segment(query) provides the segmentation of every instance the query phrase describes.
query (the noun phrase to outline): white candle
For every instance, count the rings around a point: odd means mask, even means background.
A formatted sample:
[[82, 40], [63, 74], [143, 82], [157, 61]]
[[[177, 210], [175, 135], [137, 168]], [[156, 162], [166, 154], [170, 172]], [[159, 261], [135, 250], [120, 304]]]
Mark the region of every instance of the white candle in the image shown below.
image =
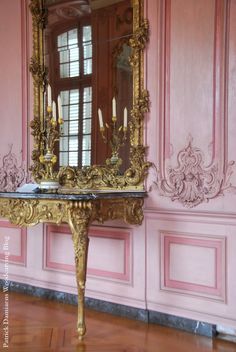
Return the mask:
[[124, 128], [127, 128], [127, 109], [125, 106], [124, 111]]
[[116, 101], [115, 97], [113, 97], [112, 102], [112, 117], [116, 117]]
[[100, 108], [99, 107], [98, 112], [99, 122], [100, 128], [104, 128], [103, 121], [102, 112]]
[[62, 103], [60, 95], [58, 95], [58, 100], [57, 98], [58, 106], [58, 119], [62, 119], [63, 115], [62, 108]]
[[50, 108], [52, 105], [52, 93], [50, 84], [48, 84], [47, 89], [47, 103]]
[[52, 117], [55, 121], [56, 119], [56, 104], [54, 100], [52, 103]]

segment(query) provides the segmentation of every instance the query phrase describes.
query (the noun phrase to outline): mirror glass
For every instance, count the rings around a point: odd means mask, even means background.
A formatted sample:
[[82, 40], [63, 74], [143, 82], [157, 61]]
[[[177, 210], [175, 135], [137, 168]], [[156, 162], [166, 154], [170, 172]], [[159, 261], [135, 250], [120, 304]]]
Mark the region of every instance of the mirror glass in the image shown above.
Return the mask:
[[[47, 9], [47, 24], [44, 33], [44, 56], [45, 64], [48, 70], [48, 81], [51, 87], [52, 98], [56, 103], [60, 95], [62, 110], [62, 117], [64, 122], [60, 127], [61, 135], [56, 152], [58, 158], [57, 167], [80, 167], [105, 164], [107, 158], [111, 158], [112, 153], [111, 142], [114, 123], [120, 137], [118, 155], [122, 160], [120, 172], [124, 172], [129, 166], [130, 141], [129, 128], [124, 132], [124, 124], [128, 125], [133, 102], [133, 71], [129, 61], [131, 51], [129, 40], [133, 32], [133, 12], [131, 0], [45, 0], [45, 5]], [[100, 108], [100, 121], [97, 113]]]

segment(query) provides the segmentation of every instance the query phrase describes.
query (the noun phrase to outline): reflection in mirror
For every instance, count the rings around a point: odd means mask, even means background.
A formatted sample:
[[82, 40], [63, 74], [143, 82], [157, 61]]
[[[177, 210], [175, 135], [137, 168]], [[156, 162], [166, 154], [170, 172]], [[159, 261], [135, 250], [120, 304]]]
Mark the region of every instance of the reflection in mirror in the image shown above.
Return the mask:
[[[144, 182], [150, 163], [145, 161], [146, 148], [143, 143], [144, 128], [144, 118], [149, 106], [149, 94], [144, 88], [144, 52], [149, 35], [148, 21], [143, 18], [144, 0], [30, 0], [33, 28], [33, 54], [30, 66], [34, 84], [34, 118], [31, 122], [32, 134], [34, 138], [34, 149], [32, 153], [33, 164], [31, 168], [32, 174], [41, 189], [57, 189], [61, 192], [79, 192], [83, 190], [118, 190], [139, 190], [144, 188]], [[62, 113], [65, 124], [56, 123], [52, 109], [45, 109], [48, 99], [47, 88], [49, 82], [52, 87], [52, 97], [55, 102], [60, 95], [62, 103]], [[117, 98], [115, 105], [117, 117], [112, 116], [112, 105], [113, 97]], [[62, 128], [63, 134], [55, 145], [60, 131], [58, 124]], [[102, 118], [103, 127], [99, 126], [98, 110]], [[126, 129], [126, 110], [128, 128]], [[119, 163], [121, 157], [124, 164]]]
[[[120, 117], [123, 116], [123, 109], [124, 107], [130, 112], [132, 108], [133, 100], [133, 76], [132, 69], [129, 62], [129, 59], [131, 55], [131, 50], [127, 38], [123, 41], [121, 40], [118, 46], [115, 50], [113, 72], [114, 76], [113, 81], [113, 90], [114, 94], [117, 98], [117, 107], [118, 113], [116, 114]], [[127, 169], [129, 165], [129, 159], [130, 145], [131, 144], [127, 143], [125, 148], [121, 148], [119, 155], [123, 162], [122, 161], [121, 172]], [[130, 138], [129, 130], [127, 130], [126, 139], [128, 142]], [[120, 124], [122, 123], [120, 120]]]
[[[57, 149], [58, 161], [58, 167], [65, 166], [81, 167], [96, 164], [105, 164], [106, 159], [111, 157], [111, 145], [103, 141], [112, 139], [112, 98], [116, 98], [117, 123], [118, 128], [124, 124], [124, 108], [128, 109], [128, 120], [133, 103], [133, 75], [129, 60], [131, 49], [129, 45], [129, 40], [133, 30], [133, 12], [130, 0], [119, 1], [115, 0], [44, 0], [48, 11], [48, 21], [45, 32], [45, 63], [48, 68], [48, 81], [52, 88], [52, 97], [55, 102], [60, 94], [62, 105], [62, 111], [64, 122], [61, 128], [62, 135]], [[126, 141], [119, 151], [119, 156], [123, 161], [120, 171], [122, 172], [129, 167], [129, 155], [130, 145], [128, 131]], [[98, 117], [98, 108], [102, 111], [105, 139], [100, 132]]]

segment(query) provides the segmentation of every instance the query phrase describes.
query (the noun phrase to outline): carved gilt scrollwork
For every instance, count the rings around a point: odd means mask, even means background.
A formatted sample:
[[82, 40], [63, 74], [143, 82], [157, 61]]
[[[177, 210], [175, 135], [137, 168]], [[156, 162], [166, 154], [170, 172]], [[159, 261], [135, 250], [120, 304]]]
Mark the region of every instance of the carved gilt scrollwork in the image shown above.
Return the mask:
[[135, 31], [132, 37], [129, 41], [129, 44], [133, 51], [130, 57], [130, 63], [132, 67], [135, 67], [139, 65], [140, 60], [139, 55], [140, 57], [140, 52], [144, 50], [148, 41], [149, 37], [149, 24], [147, 19], [145, 19]]
[[44, 64], [44, 36], [43, 32], [47, 23], [47, 11], [44, 5], [44, 0], [31, 0], [29, 6], [30, 10], [32, 14], [33, 38], [33, 55], [30, 64], [29, 69], [32, 74], [33, 79], [34, 95], [34, 117], [30, 124], [31, 128], [31, 133], [34, 138], [34, 145], [32, 153], [32, 159], [33, 163], [30, 169], [32, 175], [36, 182], [40, 180], [43, 174], [44, 170], [42, 165], [39, 160], [40, 155], [42, 154], [43, 146], [42, 140], [40, 132], [42, 128], [43, 114], [43, 93], [47, 78], [47, 69]]
[[66, 208], [64, 203], [58, 203], [51, 201], [47, 200], [43, 201], [34, 200], [26, 199], [28, 200], [18, 199], [0, 199], [0, 216], [4, 217], [9, 219], [11, 223], [20, 226], [32, 226], [37, 224], [41, 222], [51, 222], [59, 224], [66, 220], [65, 213], [66, 215]]
[[[126, 189], [143, 189], [144, 185], [144, 181], [148, 169], [151, 164], [145, 161], [145, 153], [146, 149], [143, 145], [143, 126], [144, 114], [148, 111], [149, 101], [148, 93], [144, 88], [144, 75], [143, 52], [148, 41], [149, 33], [149, 28], [148, 21], [143, 18], [143, 0], [133, 0], [133, 35], [129, 41], [132, 51], [130, 61], [133, 71], [133, 108], [131, 112], [131, 117], [129, 122], [131, 151], [130, 152], [130, 166], [122, 176], [117, 167], [113, 165], [94, 165], [81, 169], [70, 167], [60, 168], [57, 177], [61, 186], [65, 189], [69, 189], [75, 192], [75, 187], [78, 192], [85, 189], [111, 189], [115, 188]], [[34, 138], [34, 149], [32, 153], [33, 164], [31, 167], [32, 175], [36, 182], [40, 182], [45, 177], [45, 166], [40, 161], [40, 155], [44, 155], [44, 144], [42, 140], [42, 129], [44, 116], [43, 111], [43, 98], [44, 88], [47, 81], [48, 72], [44, 62], [44, 30], [47, 23], [47, 18], [48, 14], [46, 9], [44, 0], [31, 0], [30, 5], [33, 21], [33, 54], [30, 67], [33, 76], [34, 88], [34, 118], [31, 123], [32, 134]]]
[[38, 85], [42, 86], [45, 84], [47, 77], [48, 70], [42, 65], [39, 64], [37, 58], [33, 56], [31, 59], [30, 67], [30, 71], [32, 75], [34, 82]]
[[47, 23], [47, 9], [43, 6], [44, 4], [42, 0], [31, 0], [29, 7], [32, 14], [33, 21], [41, 28], [45, 28], [45, 27]]
[[159, 178], [158, 184], [158, 188], [161, 195], [170, 197], [172, 201], [179, 201], [184, 206], [190, 208], [197, 206], [203, 202], [207, 202], [211, 199], [223, 194], [225, 190], [231, 188], [230, 180], [230, 176], [232, 173], [232, 168], [235, 162], [229, 162], [224, 173], [220, 172], [218, 164], [214, 162], [211, 166], [206, 166], [204, 160], [204, 155], [201, 149], [192, 145], [192, 140], [190, 140], [187, 146], [178, 153], [177, 158], [177, 168], [168, 167], [166, 178]]
[[149, 96], [148, 91], [143, 90], [142, 93], [135, 103], [131, 113], [132, 118], [129, 124], [130, 130], [131, 149], [130, 152], [130, 167], [125, 171], [124, 175], [119, 175], [119, 170], [116, 168], [108, 165], [100, 166], [95, 165], [81, 169], [70, 167], [65, 167], [60, 169], [59, 174], [60, 183], [66, 188], [73, 190], [73, 188], [86, 189], [116, 188], [121, 189], [132, 187], [141, 188], [143, 187], [143, 183], [150, 167], [151, 163], [145, 161], [146, 149], [142, 144], [143, 137], [142, 132], [142, 126], [145, 113], [149, 111]]
[[93, 215], [93, 219], [99, 222], [103, 222], [107, 220], [111, 220], [122, 219], [128, 224], [132, 224], [141, 225], [143, 218], [143, 209], [142, 211], [143, 203], [143, 199], [136, 198], [128, 199], [123, 198], [121, 199], [101, 200], [95, 204], [94, 212]]
[[33, 199], [21, 198], [15, 198], [6, 193], [5, 198], [0, 197], [0, 217], [8, 218], [13, 224], [20, 226], [32, 226], [41, 223], [54, 223], [59, 224], [67, 222], [71, 229], [74, 248], [76, 271], [76, 276], [78, 291], [78, 315], [77, 328], [79, 339], [82, 339], [86, 332], [84, 304], [87, 259], [89, 238], [88, 237], [88, 228], [90, 223], [96, 220], [100, 222], [110, 219], [123, 219], [130, 224], [141, 224], [143, 217], [143, 198], [106, 198], [96, 199], [96, 195], [93, 200], [80, 200], [52, 199], [44, 199], [36, 194]]
[[74, 248], [75, 259], [76, 269], [76, 275], [78, 291], [78, 315], [77, 330], [80, 338], [82, 338], [86, 332], [86, 328], [84, 320], [84, 297], [85, 291], [86, 273], [87, 259], [89, 238], [88, 237], [88, 227], [92, 217], [93, 209], [93, 203], [89, 201], [80, 201], [76, 202], [69, 202], [67, 205], [67, 220], [71, 230]]
[[132, 119], [129, 124], [130, 128], [131, 139], [130, 162], [131, 166], [125, 171], [124, 175], [119, 175], [119, 170], [113, 167], [107, 165], [103, 166], [98, 166], [96, 165], [81, 169], [70, 167], [61, 168], [59, 172], [59, 177], [61, 184], [63, 184], [65, 188], [71, 189], [75, 187], [81, 189], [116, 188], [120, 189], [127, 188], [131, 186], [143, 188], [143, 183], [150, 167], [151, 163], [145, 161], [146, 149], [141, 143], [142, 137], [140, 134], [142, 130], [141, 126], [144, 118], [144, 113], [148, 112], [149, 108], [149, 95], [147, 91], [143, 90], [142, 94], [135, 105], [131, 113]]
[[137, 198], [97, 199], [95, 198], [91, 201], [84, 200], [82, 201], [70, 201], [46, 199], [26, 199], [0, 198], [0, 217], [7, 218], [14, 224], [20, 226], [33, 226], [39, 223], [44, 223], [46, 222], [59, 224], [64, 223], [68, 223], [73, 233], [77, 231], [79, 227], [88, 226], [90, 222], [95, 221], [103, 222], [107, 220], [123, 219], [126, 223], [133, 224], [141, 224], [143, 217], [143, 212], [142, 208], [143, 204], [143, 198]]

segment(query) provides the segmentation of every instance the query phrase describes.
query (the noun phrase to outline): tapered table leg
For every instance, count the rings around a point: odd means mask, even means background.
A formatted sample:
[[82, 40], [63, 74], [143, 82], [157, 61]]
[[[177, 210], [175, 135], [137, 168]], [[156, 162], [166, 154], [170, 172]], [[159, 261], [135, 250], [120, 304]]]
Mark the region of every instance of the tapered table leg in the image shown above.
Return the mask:
[[86, 332], [84, 306], [85, 286], [86, 278], [87, 260], [89, 239], [88, 238], [88, 227], [92, 212], [92, 206], [90, 202], [80, 202], [71, 204], [69, 211], [69, 223], [72, 234], [74, 249], [75, 256], [76, 274], [77, 285], [78, 291], [78, 314], [77, 329], [80, 341], [82, 340]]

